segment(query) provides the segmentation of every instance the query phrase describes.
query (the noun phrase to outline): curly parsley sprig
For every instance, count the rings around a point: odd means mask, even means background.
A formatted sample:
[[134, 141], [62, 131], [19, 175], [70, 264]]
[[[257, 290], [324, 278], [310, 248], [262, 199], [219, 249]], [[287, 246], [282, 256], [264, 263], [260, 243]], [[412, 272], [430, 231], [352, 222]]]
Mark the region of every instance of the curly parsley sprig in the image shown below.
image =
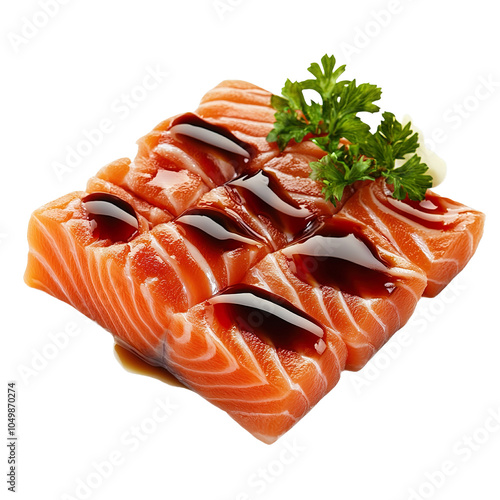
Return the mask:
[[[311, 178], [322, 182], [325, 198], [336, 204], [342, 197], [343, 191], [348, 185], [361, 180], [374, 180], [379, 177], [385, 177], [386, 182], [394, 187], [393, 196], [398, 199], [423, 200], [427, 189], [432, 186], [432, 177], [424, 173], [429, 169], [416, 154], [418, 146], [418, 134], [412, 131], [410, 122], [404, 126], [396, 120], [392, 113], [386, 112], [381, 115], [383, 119], [375, 133], [371, 133], [370, 128], [357, 114], [361, 112], [376, 113], [381, 108], [373, 103], [381, 98], [381, 89], [374, 85], [366, 83], [357, 85], [356, 80], [338, 80], [345, 70], [345, 64], [335, 69], [336, 61], [334, 56], [324, 55], [321, 60], [322, 68], [315, 62], [307, 70], [316, 78], [297, 82], [287, 80], [282, 90], [282, 96], [272, 95], [271, 104], [276, 110], [274, 127], [266, 138], [270, 142], [276, 142], [282, 152], [292, 140], [298, 143], [308, 138], [329, 154], [319, 161], [311, 163]], [[303, 90], [314, 89], [321, 98], [321, 102], [306, 102]], [[396, 168], [396, 160], [406, 160], [404, 164]], [[341, 145], [341, 139], [348, 139], [350, 146]]]

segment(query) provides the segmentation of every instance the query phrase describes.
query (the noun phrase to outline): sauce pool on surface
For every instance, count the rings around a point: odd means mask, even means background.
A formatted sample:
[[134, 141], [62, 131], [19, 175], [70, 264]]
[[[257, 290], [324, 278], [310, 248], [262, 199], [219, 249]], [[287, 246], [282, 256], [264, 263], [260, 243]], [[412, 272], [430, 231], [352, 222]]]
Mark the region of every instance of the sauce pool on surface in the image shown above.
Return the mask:
[[174, 136], [184, 136], [201, 142], [237, 157], [244, 163], [248, 162], [252, 157], [254, 152], [252, 146], [240, 140], [228, 130], [224, 128], [210, 123], [193, 113], [186, 113], [174, 119], [168, 131]]
[[94, 237], [105, 240], [109, 240], [113, 243], [128, 242], [138, 234], [139, 225], [137, 216], [135, 211], [129, 203], [115, 195], [103, 192], [97, 192], [86, 195], [82, 200], [82, 205], [90, 221]]
[[386, 203], [395, 211], [399, 214], [429, 229], [441, 231], [450, 228], [458, 219], [458, 205], [451, 200], [429, 192], [427, 192], [424, 200], [419, 201], [407, 199], [399, 200], [393, 198], [390, 191], [386, 189], [384, 194], [386, 195]]
[[365, 298], [370, 298], [390, 295], [394, 290], [396, 285], [388, 267], [378, 257], [371, 244], [357, 229], [355, 224], [345, 221], [326, 224], [317, 232], [304, 242], [291, 245], [281, 251], [289, 260], [291, 270], [300, 280], [313, 286], [325, 286], [335, 288], [349, 294]]
[[187, 387], [165, 368], [151, 364], [135, 354], [130, 350], [115, 342], [114, 349], [115, 357], [124, 369], [132, 373], [155, 378], [163, 382], [173, 386], [182, 387], [186, 388]]
[[222, 210], [214, 208], [198, 208], [188, 210], [176, 219], [175, 222], [184, 228], [188, 235], [192, 235], [202, 243], [203, 247], [207, 247], [225, 252], [250, 245], [261, 245], [263, 244], [248, 226], [242, 221], [232, 217]]
[[296, 352], [303, 355], [313, 355], [322, 354], [326, 347], [323, 327], [314, 319], [278, 295], [253, 286], [240, 284], [229, 287], [207, 301], [214, 307], [214, 314], [222, 326], [227, 329], [236, 326], [243, 332], [252, 334], [278, 349], [283, 349]]
[[311, 227], [316, 219], [315, 215], [306, 208], [300, 207], [281, 186], [273, 174], [261, 170], [254, 174], [242, 176], [226, 184], [226, 188], [236, 193], [244, 202], [247, 209], [255, 215], [267, 217], [280, 231], [286, 235], [288, 241], [292, 241], [307, 232]]

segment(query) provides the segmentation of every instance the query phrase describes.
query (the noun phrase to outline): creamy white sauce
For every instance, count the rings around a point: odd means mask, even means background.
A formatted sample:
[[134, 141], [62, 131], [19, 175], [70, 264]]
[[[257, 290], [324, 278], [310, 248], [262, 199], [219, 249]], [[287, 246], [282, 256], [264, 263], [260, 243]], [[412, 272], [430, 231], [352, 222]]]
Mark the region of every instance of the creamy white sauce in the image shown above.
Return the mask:
[[[413, 131], [418, 133], [419, 141], [419, 146], [416, 151], [416, 153], [428, 167], [428, 171], [425, 173], [431, 176], [433, 180], [432, 187], [439, 185], [444, 179], [446, 175], [447, 167], [446, 162], [434, 152], [425, 146], [424, 135], [422, 131], [418, 128], [412, 122], [411, 127]], [[411, 154], [406, 156], [403, 160], [396, 160], [395, 167], [397, 168], [404, 164], [413, 154]], [[402, 121], [402, 125], [404, 126], [411, 121], [409, 116], [405, 115]]]

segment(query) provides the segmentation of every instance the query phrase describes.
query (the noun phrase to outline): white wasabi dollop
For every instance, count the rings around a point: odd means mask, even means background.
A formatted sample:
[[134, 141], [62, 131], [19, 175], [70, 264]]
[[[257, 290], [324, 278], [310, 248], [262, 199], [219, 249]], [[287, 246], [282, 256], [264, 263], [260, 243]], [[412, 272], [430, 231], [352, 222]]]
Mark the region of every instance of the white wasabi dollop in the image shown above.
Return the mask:
[[[423, 163], [424, 163], [428, 166], [428, 170], [426, 173], [433, 178], [432, 187], [435, 187], [442, 183], [446, 175], [447, 167], [446, 162], [434, 152], [425, 146], [423, 132], [412, 123], [411, 127], [413, 131], [418, 133], [419, 139], [419, 146], [416, 151], [416, 154], [421, 157]], [[413, 154], [411, 154], [406, 156], [404, 160], [396, 160], [395, 165], [396, 168], [400, 167]], [[409, 116], [405, 115], [402, 121], [402, 125], [404, 126], [411, 121]]]

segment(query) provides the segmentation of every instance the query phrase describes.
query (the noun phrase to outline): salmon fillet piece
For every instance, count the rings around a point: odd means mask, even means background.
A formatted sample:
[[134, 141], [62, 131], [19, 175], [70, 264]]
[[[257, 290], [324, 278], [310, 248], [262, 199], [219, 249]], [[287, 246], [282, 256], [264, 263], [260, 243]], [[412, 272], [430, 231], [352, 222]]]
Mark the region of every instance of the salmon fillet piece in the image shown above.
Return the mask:
[[484, 214], [452, 200], [442, 197], [431, 191], [427, 192], [424, 202], [400, 201], [392, 197], [390, 191], [381, 179], [375, 182], [368, 183], [358, 190], [342, 208], [342, 212], [373, 227], [396, 247], [400, 253], [418, 266], [426, 273], [428, 282], [423, 296], [433, 297], [443, 290], [450, 282], [465, 266], [475, 252], [483, 233], [485, 218]]
[[[345, 365], [346, 347], [336, 332], [318, 322], [283, 299], [267, 299], [271, 307], [260, 315], [257, 309], [239, 306], [240, 310], [229, 314], [220, 313], [217, 309], [226, 305], [223, 301], [228, 298], [246, 295], [255, 300], [264, 297], [261, 290], [242, 285], [230, 288], [181, 314], [175, 315], [163, 344], [163, 360], [167, 367], [186, 385], [226, 412], [257, 438], [267, 443], [272, 443], [296, 423], [327, 393], [335, 386]], [[275, 332], [285, 329], [293, 337], [293, 321], [303, 320], [306, 332], [318, 330], [320, 333], [308, 333], [313, 339], [309, 345], [282, 346], [275, 338], [274, 344], [268, 338], [274, 331], [256, 333], [255, 322], [269, 323], [271, 318]], [[320, 352], [312, 345], [318, 340], [322, 342]], [[283, 315], [284, 310], [290, 317]]]

